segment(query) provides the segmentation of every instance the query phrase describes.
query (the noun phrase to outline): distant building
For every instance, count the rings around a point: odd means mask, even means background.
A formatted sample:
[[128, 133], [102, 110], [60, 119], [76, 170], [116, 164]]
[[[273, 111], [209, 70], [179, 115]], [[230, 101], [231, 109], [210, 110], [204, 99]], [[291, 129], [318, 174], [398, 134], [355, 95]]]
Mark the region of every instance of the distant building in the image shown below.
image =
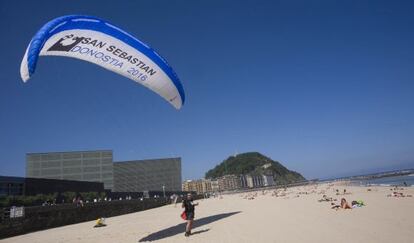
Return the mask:
[[199, 194], [209, 193], [221, 191], [227, 191], [236, 190], [242, 188], [255, 188], [275, 185], [274, 181], [273, 176], [269, 175], [242, 175], [238, 176], [234, 175], [226, 175], [213, 180], [209, 179], [189, 180], [183, 182], [182, 187], [183, 191], [195, 191]]
[[245, 178], [246, 176], [247, 187], [249, 188], [253, 188], [254, 186], [253, 177], [250, 175], [246, 175]]
[[26, 190], [25, 189], [25, 178], [21, 177], [20, 177], [0, 176], [0, 196], [14, 196], [25, 195]]
[[198, 180], [188, 180], [183, 182], [182, 187], [183, 191], [194, 191], [198, 194], [212, 193], [213, 191], [213, 186], [214, 182], [212, 180], [206, 179], [200, 179]]
[[241, 184], [240, 179], [238, 176], [234, 175], [226, 175], [217, 179], [219, 188], [220, 192], [221, 191], [235, 190], [241, 188]]
[[263, 179], [263, 186], [271, 186], [275, 185], [275, 182], [273, 176], [269, 175], [262, 175]]
[[192, 180], [187, 180], [183, 182], [182, 185], [182, 191], [195, 191], [191, 189], [193, 189]]
[[264, 169], [266, 169], [272, 166], [272, 163], [268, 163], [266, 164], [265, 164], [261, 167]]
[[28, 153], [26, 156], [26, 177], [35, 178], [55, 179], [98, 182], [104, 183], [104, 188], [111, 190], [113, 189], [113, 154], [111, 150], [97, 150], [95, 151], [58, 152], [44, 153]]
[[253, 177], [253, 187], [263, 187], [264, 185], [264, 183], [262, 175], [256, 175], [251, 177]]
[[218, 192], [220, 190], [219, 187], [218, 180], [211, 180], [211, 188], [212, 192]]
[[[261, 187], [265, 186], [265, 176], [261, 175], [244, 175], [240, 176], [241, 180], [240, 178], [242, 184], [244, 188], [252, 188]], [[270, 182], [270, 178], [267, 178], [266, 176], [266, 180], [269, 180], [269, 184]]]
[[202, 193], [211, 193], [212, 191], [212, 185], [211, 180], [207, 179], [202, 179], [201, 181], [202, 189]]
[[202, 187], [200, 182], [199, 184], [199, 180], [187, 180], [182, 183], [182, 190], [185, 191], [194, 191], [198, 194], [202, 194]]
[[54, 152], [48, 153], [28, 153], [26, 156], [26, 177], [36, 178], [69, 180], [99, 182], [104, 183], [104, 188], [115, 192], [132, 192], [155, 191], [181, 191], [181, 158], [152, 159], [148, 160], [138, 160], [113, 163], [113, 152], [110, 150], [99, 150], [95, 151]]
[[167, 158], [163, 159], [136, 160], [132, 161], [116, 162], [113, 164], [114, 172], [114, 192], [130, 192], [153, 191], [162, 191], [163, 189], [166, 191], [181, 191], [181, 158]]
[[241, 175], [239, 176], [240, 180], [240, 184], [241, 188], [247, 188], [250, 186], [248, 186], [249, 184], [247, 180], [247, 176], [245, 175]]
[[14, 177], [6, 176], [0, 176], [0, 196], [32, 196], [40, 194], [49, 194], [69, 192], [104, 192], [104, 187], [103, 183], [99, 182], [74, 181], [68, 180], [47, 179], [35, 178]]

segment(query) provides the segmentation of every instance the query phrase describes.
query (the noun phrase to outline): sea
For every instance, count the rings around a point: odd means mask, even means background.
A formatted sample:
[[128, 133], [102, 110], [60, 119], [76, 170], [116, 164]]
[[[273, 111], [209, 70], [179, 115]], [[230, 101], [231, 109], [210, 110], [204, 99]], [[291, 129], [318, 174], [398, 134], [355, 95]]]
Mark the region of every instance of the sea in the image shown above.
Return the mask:
[[386, 177], [375, 179], [362, 180], [354, 181], [355, 184], [358, 184], [364, 186], [370, 185], [381, 186], [404, 186], [404, 182], [409, 186], [414, 186], [414, 174], [409, 174], [411, 175]]

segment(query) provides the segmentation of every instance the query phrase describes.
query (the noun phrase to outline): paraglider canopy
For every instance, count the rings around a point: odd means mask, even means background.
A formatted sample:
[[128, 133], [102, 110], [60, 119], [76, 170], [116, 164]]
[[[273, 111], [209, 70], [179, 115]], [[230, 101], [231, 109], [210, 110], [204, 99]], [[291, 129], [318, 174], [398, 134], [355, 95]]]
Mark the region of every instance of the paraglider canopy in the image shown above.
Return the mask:
[[185, 99], [184, 89], [177, 75], [164, 58], [147, 45], [127, 32], [114, 25], [96, 17], [81, 15], [69, 15], [56, 18], [45, 24], [33, 37], [26, 51], [21, 64], [20, 73], [23, 81], [27, 82], [35, 72], [37, 60], [41, 56], [62, 56], [75, 58], [90, 62], [117, 73], [145, 86], [158, 94], [172, 104], [176, 109], [180, 109], [184, 103]]

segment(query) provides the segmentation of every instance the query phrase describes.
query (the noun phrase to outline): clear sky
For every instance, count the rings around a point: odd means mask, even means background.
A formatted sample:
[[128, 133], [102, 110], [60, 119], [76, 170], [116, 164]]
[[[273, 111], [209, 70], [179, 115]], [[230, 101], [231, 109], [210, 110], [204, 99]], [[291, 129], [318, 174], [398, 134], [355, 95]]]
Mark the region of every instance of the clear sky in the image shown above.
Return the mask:
[[[206, 171], [232, 154], [250, 151], [258, 151], [301, 173], [308, 178], [321, 178], [363, 173], [385, 169], [414, 168], [414, 1], [331, 1], [183, 1], [34, 1], [0, 0], [1, 55], [0, 67], [0, 174], [23, 176], [25, 172], [25, 153], [30, 152], [113, 149], [115, 161], [176, 156], [182, 156], [183, 179], [202, 177]], [[153, 92], [121, 76], [84, 61], [61, 57], [41, 57], [35, 74], [26, 85], [21, 81], [19, 73], [20, 63], [30, 39], [43, 24], [52, 19], [67, 14], [87, 14], [105, 19], [121, 27], [150, 45], [169, 61], [181, 79], [186, 93], [186, 104], [179, 112]]]

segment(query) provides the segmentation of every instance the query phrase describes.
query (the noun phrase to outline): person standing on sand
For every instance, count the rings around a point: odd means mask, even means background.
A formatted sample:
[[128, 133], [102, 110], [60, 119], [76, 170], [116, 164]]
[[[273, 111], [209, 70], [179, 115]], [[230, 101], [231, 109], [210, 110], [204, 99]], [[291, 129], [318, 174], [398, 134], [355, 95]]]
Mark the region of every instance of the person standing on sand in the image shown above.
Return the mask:
[[182, 204], [182, 208], [185, 208], [186, 222], [187, 220], [185, 236], [187, 237], [191, 235], [191, 231], [193, 223], [194, 217], [195, 206], [198, 206], [198, 203], [193, 203], [192, 193], [188, 193], [187, 196], [187, 198], [183, 200]]

